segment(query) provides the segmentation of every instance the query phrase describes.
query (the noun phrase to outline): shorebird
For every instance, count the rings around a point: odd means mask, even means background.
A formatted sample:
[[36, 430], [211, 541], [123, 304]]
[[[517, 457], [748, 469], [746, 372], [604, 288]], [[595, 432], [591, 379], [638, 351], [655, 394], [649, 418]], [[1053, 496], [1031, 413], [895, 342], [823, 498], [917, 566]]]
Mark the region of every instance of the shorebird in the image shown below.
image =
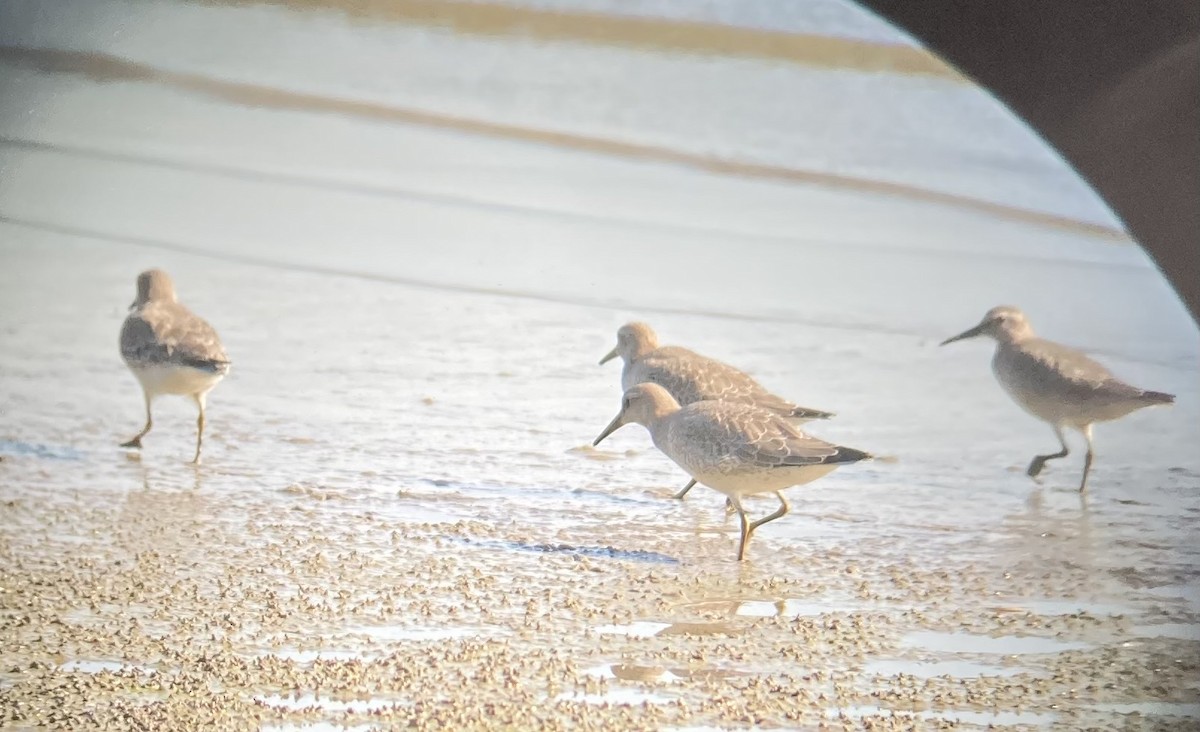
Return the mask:
[[997, 342], [992, 364], [996, 379], [1013, 400], [1027, 412], [1051, 425], [1060, 443], [1061, 450], [1055, 453], [1035, 456], [1027, 469], [1027, 475], [1036, 479], [1049, 460], [1065, 457], [1070, 453], [1063, 434], [1063, 427], [1071, 427], [1081, 432], [1088, 444], [1079, 491], [1085, 491], [1094, 455], [1092, 427], [1095, 422], [1115, 420], [1143, 407], [1173, 403], [1175, 397], [1170, 394], [1137, 388], [1119, 380], [1107, 369], [1080, 351], [1037, 337], [1023, 312], [1013, 306], [998, 306], [989, 311], [978, 325], [944, 341], [940, 345], [982, 335], [990, 336]]
[[[866, 452], [829, 443], [805, 434], [777, 413], [754, 404], [711, 400], [697, 401], [683, 407], [662, 385], [641, 382], [624, 393], [620, 412], [595, 440], [593, 445], [597, 445], [614, 431], [629, 423], [637, 423], [647, 428], [656, 447], [697, 481], [726, 495], [740, 519], [741, 529], [737, 558], [742, 561], [753, 532], [762, 525], [785, 515], [790, 508], [782, 489], [811, 482], [833, 471], [838, 466], [872, 458]], [[779, 501], [778, 510], [764, 517], [750, 522], [740, 500], [743, 496], [773, 492]]]
[[[655, 383], [665, 388], [679, 404], [685, 406], [698, 401], [717, 400], [754, 405], [798, 423], [816, 419], [829, 419], [833, 413], [800, 406], [773, 394], [746, 373], [732, 366], [681, 347], [660, 346], [655, 331], [645, 323], [631, 322], [618, 329], [616, 346], [599, 361], [601, 365], [618, 356], [623, 359], [622, 388], [627, 390], [640, 383]], [[693, 480], [672, 497], [682, 499], [697, 482]]]
[[146, 425], [135, 437], [123, 443], [121, 447], [142, 448], [141, 440], [152, 428], [151, 402], [159, 394], [178, 394], [192, 397], [199, 409], [194, 463], [199, 463], [205, 419], [206, 394], [229, 372], [230, 362], [215, 330], [206, 322], [178, 302], [173, 282], [167, 273], [157, 268], [140, 273], [137, 279], [137, 296], [120, 334], [120, 348], [123, 359], [142, 387], [146, 411]]

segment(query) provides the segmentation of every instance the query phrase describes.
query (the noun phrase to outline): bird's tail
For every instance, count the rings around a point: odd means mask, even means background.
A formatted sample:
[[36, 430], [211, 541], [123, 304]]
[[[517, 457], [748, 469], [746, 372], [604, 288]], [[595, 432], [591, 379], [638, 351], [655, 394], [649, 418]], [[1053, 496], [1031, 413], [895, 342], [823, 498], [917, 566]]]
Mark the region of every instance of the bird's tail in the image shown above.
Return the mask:
[[799, 419], [807, 420], [828, 419], [834, 417], [835, 413], [798, 406], [794, 408], [789, 416]]
[[185, 358], [181, 360], [183, 364], [202, 371], [207, 371], [216, 374], [227, 374], [231, 366], [231, 362], [227, 360], [213, 359]]
[[849, 463], [875, 459], [870, 453], [853, 448], [842, 446], [838, 446], [837, 452], [829, 462], [840, 463]]
[[1175, 400], [1175, 395], [1156, 391], [1144, 391], [1139, 398], [1144, 401], [1150, 404], [1173, 404]]

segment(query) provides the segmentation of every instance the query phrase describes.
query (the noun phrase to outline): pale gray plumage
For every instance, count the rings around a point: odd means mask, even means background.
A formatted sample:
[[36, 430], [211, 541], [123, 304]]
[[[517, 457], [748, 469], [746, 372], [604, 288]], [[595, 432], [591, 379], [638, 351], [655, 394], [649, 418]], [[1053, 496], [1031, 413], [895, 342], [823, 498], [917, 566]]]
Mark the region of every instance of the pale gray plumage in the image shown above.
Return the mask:
[[997, 380], [1013, 400], [1026, 411], [1051, 425], [1060, 442], [1061, 452], [1035, 456], [1027, 469], [1027, 475], [1036, 478], [1048, 460], [1064, 457], [1070, 453], [1061, 430], [1066, 426], [1080, 431], [1086, 439], [1087, 449], [1079, 491], [1085, 491], [1094, 455], [1092, 425], [1097, 422], [1117, 419], [1143, 407], [1173, 403], [1174, 395], [1140, 389], [1119, 380], [1106, 368], [1080, 351], [1037, 337], [1024, 314], [1013, 306], [999, 306], [990, 310], [978, 325], [945, 341], [941, 345], [982, 335], [991, 336], [997, 344], [992, 363]]
[[146, 410], [146, 424], [141, 432], [121, 446], [141, 448], [141, 440], [152, 428], [151, 402], [158, 394], [178, 394], [190, 396], [198, 406], [196, 451], [193, 462], [199, 462], [205, 419], [206, 394], [229, 372], [230, 362], [216, 331], [206, 322], [178, 302], [172, 280], [163, 270], [153, 269], [140, 274], [137, 281], [137, 296], [123, 325], [120, 337], [121, 355], [142, 386]]
[[[628, 423], [639, 423], [647, 428], [656, 446], [697, 481], [727, 495], [742, 524], [737, 559], [742, 560], [751, 535], [759, 526], [786, 514], [789, 508], [781, 490], [806, 483], [823, 476], [842, 464], [869, 459], [870, 455], [859, 450], [835, 445], [805, 434], [779, 414], [753, 404], [708, 400], [682, 406], [659, 384], [641, 383], [625, 391], [620, 412], [593, 443], [598, 444], [615, 430]], [[779, 509], [766, 517], [750, 523], [741, 502], [741, 496], [773, 492], [780, 502]]]
[[[617, 345], [599, 362], [603, 364], [619, 355], [623, 359], [622, 386], [626, 391], [639, 383], [655, 383], [665, 388], [680, 404], [685, 406], [699, 401], [716, 400], [754, 405], [798, 422], [833, 417], [833, 413], [800, 406], [771, 393], [746, 373], [721, 361], [706, 357], [682, 347], [660, 346], [655, 331], [645, 323], [633, 322], [620, 327], [617, 336]], [[681, 499], [694, 484], [694, 479], [674, 496]]]

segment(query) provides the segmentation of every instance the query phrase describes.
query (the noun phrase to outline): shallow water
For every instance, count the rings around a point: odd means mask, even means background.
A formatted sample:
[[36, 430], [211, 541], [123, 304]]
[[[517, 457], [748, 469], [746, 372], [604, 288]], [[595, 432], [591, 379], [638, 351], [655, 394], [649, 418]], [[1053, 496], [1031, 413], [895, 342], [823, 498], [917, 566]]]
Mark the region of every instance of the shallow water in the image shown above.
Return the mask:
[[[227, 711], [231, 727], [354, 729], [386, 699], [425, 700], [429, 706], [390, 715], [454, 714], [452, 703], [555, 709], [611, 726], [768, 727], [902, 714], [972, 725], [1121, 724], [1126, 713], [1191, 715], [1200, 693], [1186, 678], [1200, 665], [1196, 572], [1200, 502], [1198, 331], [1144, 254], [1109, 230], [1112, 216], [1030, 133], [961, 80], [534, 36], [481, 33], [274, 4], [90, 4], [86, 23], [31, 22], [30, 3], [0, 3], [0, 88], [6, 100], [0, 120], [0, 441], [6, 630], [23, 639], [17, 653], [44, 669], [0, 676], [5, 706], [81, 675], [101, 678], [108, 710], [144, 696], [140, 670], [154, 668], [168, 700]], [[747, 563], [732, 562], [737, 530], [712, 491], [669, 500], [686, 479], [635, 426], [588, 446], [619, 406], [619, 366], [596, 366], [623, 321], [648, 319], [665, 338], [739, 364], [780, 394], [839, 415], [813, 432], [894, 459], [854, 466], [792, 493], [793, 514], [758, 531]], [[935, 347], [1001, 301], [1021, 304], [1044, 335], [1092, 350], [1131, 383], [1178, 394], [1178, 404], [1100, 426], [1090, 493], [1076, 494], [1080, 456], [1052, 463], [1039, 487], [1023, 475], [1031, 455], [1054, 448], [1053, 434], [1011, 405], [992, 380], [984, 343]], [[204, 465], [188, 466], [195, 414], [184, 400], [162, 399], [141, 455], [115, 447], [141, 426], [141, 399], [115, 348], [136, 272], [151, 265], [174, 273], [183, 301], [219, 328], [235, 366], [211, 396]], [[778, 17], [777, 29], [899, 43], [845, 28], [847, 14]], [[203, 89], [143, 70], [117, 77], [92, 52], [217, 82]], [[445, 680], [462, 672], [479, 699], [445, 701]], [[353, 694], [305, 710], [334, 677]], [[271, 90], [335, 100], [288, 107]], [[402, 661], [431, 669], [428, 679], [390, 675]], [[224, 46], [187, 43], [198, 33], [218, 34]], [[230, 83], [267, 87], [241, 98]], [[499, 677], [470, 670], [483, 657]], [[737, 163], [725, 173], [701, 159]]]

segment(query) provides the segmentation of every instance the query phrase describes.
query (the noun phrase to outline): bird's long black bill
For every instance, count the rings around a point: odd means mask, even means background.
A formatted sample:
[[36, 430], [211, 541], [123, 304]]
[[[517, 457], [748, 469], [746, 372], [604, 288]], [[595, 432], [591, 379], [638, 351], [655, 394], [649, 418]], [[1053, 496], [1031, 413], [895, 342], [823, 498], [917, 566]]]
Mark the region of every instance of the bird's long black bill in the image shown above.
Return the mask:
[[983, 324], [980, 324], [964, 332], [943, 341], [938, 345], [943, 346], [958, 341], [975, 337], [981, 335], [983, 328]]
[[593, 442], [593, 446], [596, 446], [613, 432], [623, 426], [622, 415], [618, 414]]

